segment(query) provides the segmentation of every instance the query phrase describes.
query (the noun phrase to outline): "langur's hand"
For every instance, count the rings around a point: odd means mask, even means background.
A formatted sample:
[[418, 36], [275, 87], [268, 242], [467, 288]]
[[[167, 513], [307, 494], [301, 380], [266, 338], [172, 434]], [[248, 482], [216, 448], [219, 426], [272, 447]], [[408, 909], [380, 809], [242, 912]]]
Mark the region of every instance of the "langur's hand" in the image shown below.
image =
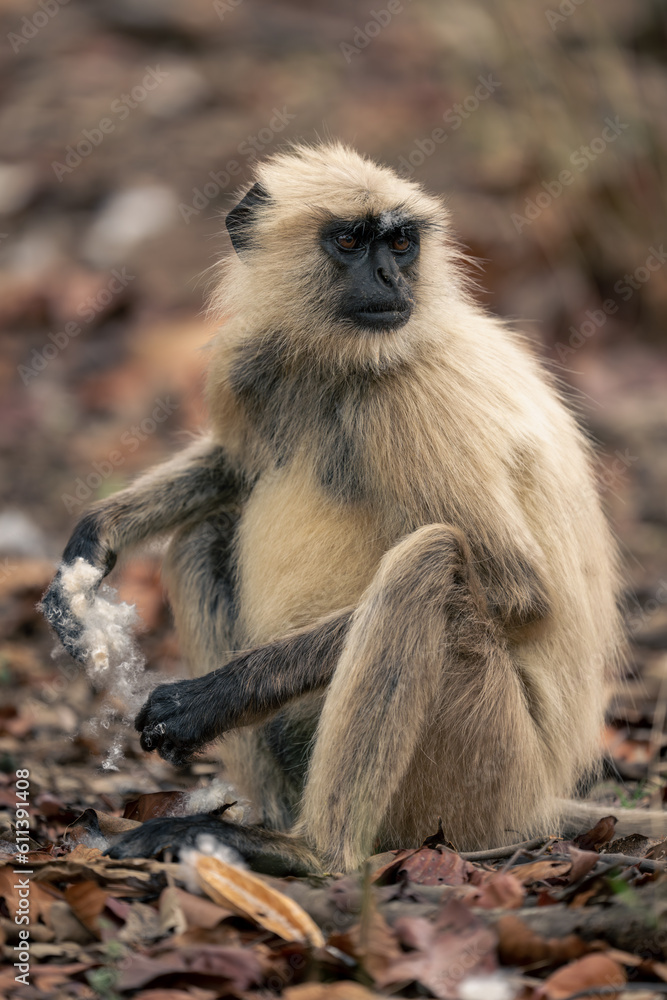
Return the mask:
[[42, 599], [39, 608], [71, 656], [82, 663], [86, 658], [86, 648], [83, 639], [87, 609], [93, 604], [100, 583], [113, 567], [116, 561], [116, 554], [99, 542], [99, 534], [91, 515], [86, 515], [80, 521], [70, 539], [55, 577]]
[[86, 658], [86, 648], [82, 640], [85, 628], [84, 621], [86, 608], [92, 603], [103, 574], [84, 559], [79, 558], [72, 564], [61, 564], [56, 575], [43, 597], [39, 608], [49, 624], [53, 628], [65, 649], [72, 657], [80, 662], [84, 662]]
[[198, 751], [225, 731], [220, 717], [218, 700], [211, 696], [210, 676], [160, 685], [150, 695], [135, 719], [135, 727], [141, 734], [140, 744], [145, 751], [157, 750], [162, 757], [177, 766], [186, 765]]

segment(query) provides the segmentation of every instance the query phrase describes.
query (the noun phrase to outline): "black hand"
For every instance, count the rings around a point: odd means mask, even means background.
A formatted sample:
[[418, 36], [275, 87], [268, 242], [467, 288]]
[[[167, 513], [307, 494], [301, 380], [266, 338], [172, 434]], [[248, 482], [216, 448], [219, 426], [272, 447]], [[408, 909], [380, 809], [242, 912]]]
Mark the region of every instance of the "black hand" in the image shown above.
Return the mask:
[[65, 649], [72, 657], [80, 662], [85, 662], [85, 651], [80, 644], [85, 625], [74, 615], [62, 584], [61, 574], [59, 570], [42, 599], [39, 608], [49, 624], [53, 628]]
[[135, 719], [135, 727], [141, 734], [141, 747], [147, 751], [157, 750], [163, 758], [178, 766], [188, 763], [196, 752], [224, 732], [217, 699], [212, 697], [210, 676], [160, 685], [151, 694]]

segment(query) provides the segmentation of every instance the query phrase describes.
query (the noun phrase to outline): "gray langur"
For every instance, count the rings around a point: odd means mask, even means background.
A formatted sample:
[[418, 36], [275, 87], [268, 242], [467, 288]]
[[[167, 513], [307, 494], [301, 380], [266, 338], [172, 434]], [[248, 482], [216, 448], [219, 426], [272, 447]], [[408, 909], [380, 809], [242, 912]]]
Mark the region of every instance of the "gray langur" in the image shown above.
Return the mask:
[[443, 205], [412, 182], [336, 143], [282, 152], [257, 167], [255, 183], [226, 219], [235, 253], [225, 261], [215, 304], [226, 317], [212, 347], [208, 384], [211, 434], [116, 495], [97, 503], [79, 522], [42, 607], [68, 650], [80, 658], [82, 627], [67, 601], [66, 572], [81, 559], [104, 576], [121, 550], [169, 532], [165, 574], [181, 645], [194, 677], [155, 688], [136, 719], [142, 746], [179, 765], [222, 734], [225, 772], [256, 809], [256, 825], [237, 825], [211, 815], [154, 820], [125, 835], [110, 849], [116, 856], [153, 853], [208, 831], [237, 848], [258, 868], [353, 870], [374, 850], [417, 845], [442, 821], [446, 839], [462, 850], [488, 847], [556, 829], [577, 807], [564, 801], [595, 765], [610, 687], [618, 675], [623, 633], [619, 622], [617, 554], [594, 487], [589, 445], [552, 383], [518, 335], [471, 300]]

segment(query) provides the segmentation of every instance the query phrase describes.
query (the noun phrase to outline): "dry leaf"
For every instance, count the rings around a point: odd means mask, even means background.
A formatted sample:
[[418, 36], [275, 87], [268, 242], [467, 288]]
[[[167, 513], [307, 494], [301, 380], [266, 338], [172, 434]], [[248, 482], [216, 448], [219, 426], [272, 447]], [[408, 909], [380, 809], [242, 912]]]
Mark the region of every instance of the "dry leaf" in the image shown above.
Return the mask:
[[[72, 942], [82, 945], [86, 945], [99, 940], [99, 934], [93, 932], [83, 925], [67, 902], [63, 899], [55, 902], [50, 911], [48, 924], [51, 932], [51, 939], [57, 943]], [[31, 934], [37, 928], [31, 927]]]
[[648, 837], [638, 833], [613, 840], [604, 848], [604, 852], [613, 853], [621, 853], [635, 857], [644, 857], [650, 846], [651, 841]]
[[186, 919], [187, 928], [213, 929], [223, 920], [232, 914], [231, 910], [214, 903], [211, 899], [190, 893], [175, 886], [173, 890], [181, 911]]
[[352, 956], [362, 963], [366, 971], [377, 981], [382, 979], [388, 967], [402, 956], [396, 933], [391, 929], [383, 917], [376, 909], [372, 896], [369, 904], [370, 909], [363, 924], [356, 924], [346, 932], [332, 934], [329, 939], [329, 944]]
[[486, 909], [502, 908], [507, 909], [515, 909], [521, 907], [524, 901], [526, 892], [521, 882], [512, 874], [500, 872], [494, 872], [482, 884], [479, 891], [479, 895], [474, 901], [473, 905]]
[[533, 1000], [567, 1000], [571, 995], [585, 990], [590, 987], [605, 987], [605, 1000], [617, 1000], [619, 992], [609, 990], [613, 987], [622, 987], [627, 981], [626, 975], [619, 963], [604, 954], [590, 954], [559, 969], [548, 978], [543, 985], [534, 992]]
[[161, 933], [165, 935], [184, 933], [188, 926], [188, 922], [181, 906], [180, 899], [180, 890], [174, 886], [167, 886], [159, 896], [159, 924]]
[[572, 934], [560, 939], [546, 939], [534, 931], [518, 917], [514, 915], [508, 915], [500, 918], [494, 926], [499, 938], [498, 953], [502, 965], [523, 967], [546, 964], [557, 965], [578, 958], [587, 953], [588, 945], [576, 935]]
[[663, 841], [653, 846], [646, 852], [645, 857], [652, 860], [663, 860], [667, 859], [667, 840], [663, 840]]
[[573, 884], [588, 874], [595, 866], [599, 860], [599, 855], [593, 851], [582, 850], [572, 845], [568, 845], [568, 851], [572, 860], [572, 866], [567, 880], [569, 884]]
[[372, 1000], [382, 995], [372, 992], [359, 984], [352, 982], [343, 981], [335, 983], [309, 983], [285, 989], [283, 993], [284, 1000]]
[[[41, 916], [46, 923], [48, 923], [50, 909], [54, 901], [62, 898], [62, 893], [57, 889], [50, 886], [43, 886], [34, 880], [34, 876], [29, 876], [30, 902], [30, 913], [31, 921], [36, 922]], [[5, 899], [7, 908], [12, 917], [19, 909], [20, 898], [19, 893], [19, 881], [26, 876], [13, 873], [13, 866], [5, 865], [0, 868], [0, 897]]]
[[572, 867], [572, 863], [568, 861], [558, 861], [547, 859], [542, 859], [522, 865], [515, 865], [507, 871], [523, 885], [531, 885], [535, 883], [567, 875]]
[[126, 803], [123, 815], [123, 819], [141, 822], [154, 818], [183, 814], [187, 800], [187, 793], [176, 790], [160, 792], [142, 794], [136, 799]]
[[108, 893], [94, 881], [83, 881], [70, 886], [65, 891], [65, 898], [72, 911], [81, 923], [93, 934], [99, 939], [102, 937], [98, 919], [105, 907]]
[[140, 881], [148, 881], [158, 873], [170, 874], [176, 877], [182, 873], [179, 864], [160, 862], [153, 859], [131, 859], [115, 860], [102, 855], [100, 850], [79, 845], [66, 856], [56, 859], [47, 856], [31, 861], [31, 866], [35, 871], [34, 880], [42, 882], [58, 882], [80, 878], [92, 880], [96, 877], [113, 882], [125, 881], [129, 878]]
[[140, 943], [154, 942], [164, 935], [161, 924], [160, 915], [152, 906], [136, 901], [130, 904], [129, 912], [125, 924], [116, 936], [120, 942], [135, 947]]
[[617, 819], [614, 815], [610, 815], [600, 819], [593, 828], [588, 831], [573, 838], [573, 843], [582, 850], [599, 851], [602, 846], [613, 840]]
[[441, 845], [435, 847], [423, 846], [417, 849], [397, 852], [395, 858], [377, 870], [372, 879], [380, 884], [389, 884], [398, 880], [399, 876], [406, 876], [413, 884], [458, 886], [465, 884], [476, 870], [474, 866], [460, 857], [457, 853]]
[[211, 990], [190, 986], [187, 990], [168, 988], [160, 988], [145, 990], [135, 994], [134, 1000], [218, 1000], [220, 993], [218, 990]]
[[57, 987], [71, 982], [73, 977], [99, 963], [97, 960], [83, 961], [61, 965], [55, 964], [31, 965], [30, 974], [31, 982], [35, 983], [41, 994], [48, 997], [56, 995]]
[[262, 967], [258, 955], [252, 949], [199, 945], [195, 948], [181, 948], [169, 951], [162, 949], [153, 956], [131, 951], [124, 961], [117, 989], [121, 992], [133, 990], [173, 974], [179, 974], [181, 978], [191, 983], [195, 975], [202, 975], [210, 982], [211, 978], [218, 979], [218, 994], [224, 993], [225, 980], [236, 990], [243, 990], [258, 984], [263, 978]]
[[134, 829], [142, 824], [140, 822], [123, 818], [90, 808], [79, 815], [65, 832], [69, 836], [74, 839], [82, 839], [77, 836], [77, 830], [87, 834], [98, 834], [106, 838]]
[[375, 978], [380, 987], [407, 981], [417, 981], [442, 1000], [451, 1000], [456, 997], [462, 980], [476, 973], [491, 973], [496, 969], [495, 953], [497, 940], [495, 932], [489, 928], [465, 905], [457, 901], [450, 901], [441, 909], [435, 924], [423, 918], [399, 918], [393, 927], [403, 943], [416, 949], [402, 955], [389, 964], [384, 974]]
[[255, 922], [288, 941], [307, 941], [315, 947], [323, 946], [324, 940], [322, 933], [306, 912], [295, 902], [267, 885], [256, 876], [210, 856], [201, 856], [195, 860], [196, 871], [203, 889], [214, 901]]

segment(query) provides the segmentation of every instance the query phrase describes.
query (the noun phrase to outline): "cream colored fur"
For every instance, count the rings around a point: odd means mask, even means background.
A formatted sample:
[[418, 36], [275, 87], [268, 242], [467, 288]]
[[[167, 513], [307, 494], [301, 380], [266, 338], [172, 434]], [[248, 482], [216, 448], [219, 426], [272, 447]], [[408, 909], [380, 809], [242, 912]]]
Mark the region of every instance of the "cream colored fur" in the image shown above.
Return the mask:
[[[235, 650], [272, 641], [348, 607], [356, 609], [329, 687], [287, 705], [275, 720], [227, 734], [222, 752], [230, 777], [253, 802], [265, 824], [296, 831], [329, 867], [352, 870], [374, 848], [416, 845], [443, 819], [445, 834], [459, 849], [482, 848], [556, 830], [576, 785], [597, 766], [605, 707], [622, 658], [616, 549], [597, 497], [588, 442], [552, 382], [521, 337], [477, 306], [468, 293], [446, 209], [417, 185], [337, 144], [293, 149], [258, 165], [257, 178], [269, 196], [253, 212], [251, 246], [224, 261], [213, 305], [224, 321], [212, 347], [208, 391], [212, 427], [210, 440], [138, 483], [141, 504], [150, 506], [151, 484], [157, 484], [154, 521], [161, 528], [178, 526], [167, 560], [167, 577], [183, 646], [194, 672], [205, 673], [233, 658]], [[408, 324], [392, 332], [360, 330], [332, 314], [332, 269], [319, 241], [323, 224], [370, 214], [392, 221], [408, 214], [421, 228], [421, 254], [412, 286], [415, 306]], [[190, 461], [204, 488], [220, 460], [245, 485], [215, 508], [210, 494], [202, 511], [180, 471]], [[134, 488], [104, 503], [112, 549], [129, 516]], [[126, 539], [148, 533], [140, 516]], [[328, 460], [336, 462], [333, 479], [322, 474]], [[224, 585], [233, 596], [216, 600]]]

